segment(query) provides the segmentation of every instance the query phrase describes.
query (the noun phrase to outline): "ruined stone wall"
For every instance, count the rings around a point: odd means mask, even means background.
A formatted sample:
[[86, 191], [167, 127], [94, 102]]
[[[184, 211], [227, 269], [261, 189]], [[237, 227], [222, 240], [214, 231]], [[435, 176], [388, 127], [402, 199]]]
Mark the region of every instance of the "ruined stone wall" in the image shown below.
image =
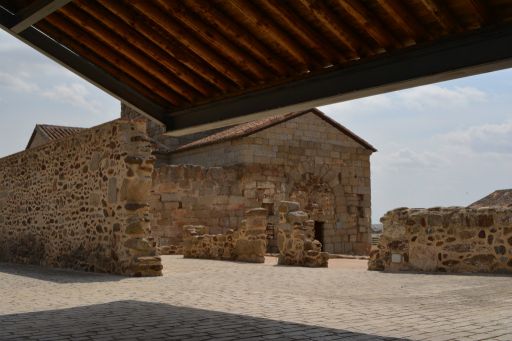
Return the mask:
[[414, 209], [401, 208], [389, 212], [381, 219], [384, 225], [383, 232], [377, 248], [370, 253], [369, 269], [373, 270], [447, 272], [507, 272], [512, 273], [512, 209], [506, 208], [481, 208], [477, 209], [467, 208], [451, 207], [449, 208]]
[[138, 276], [162, 274], [160, 259], [155, 256], [155, 248], [147, 239], [150, 232], [149, 208], [147, 202], [150, 189], [154, 159], [151, 155], [151, 147], [145, 135], [145, 124], [140, 122], [114, 121], [109, 123], [86, 130], [75, 135], [0, 159], [0, 261], [36, 264], [47, 266]]
[[[324, 250], [333, 253], [367, 254], [370, 246], [371, 202], [370, 175], [370, 151], [316, 115], [311, 113], [290, 120], [243, 138], [173, 154], [169, 162], [175, 164], [194, 164], [206, 167], [223, 167], [226, 171], [218, 171], [226, 175], [226, 185], [215, 185], [210, 179], [206, 180], [206, 187], [221, 186], [221, 199], [227, 203], [216, 202], [213, 219], [223, 220], [218, 226], [222, 228], [234, 228], [239, 222], [241, 212], [246, 208], [264, 204], [271, 205], [283, 200], [297, 201], [305, 211], [311, 211], [314, 204], [324, 209], [311, 219], [324, 223]], [[163, 190], [162, 194], [176, 188], [175, 199], [182, 192], [194, 187], [194, 181], [180, 174], [176, 181], [185, 181], [180, 184], [172, 185]], [[177, 204], [166, 203], [167, 207], [162, 212], [168, 222], [161, 224], [162, 229], [173, 230], [177, 234], [181, 233], [180, 226], [173, 226], [168, 208], [174, 209]], [[243, 205], [243, 209], [234, 211], [234, 215], [222, 213], [220, 207]], [[173, 183], [169, 170], [162, 170], [161, 182]], [[208, 211], [201, 209], [197, 224]], [[222, 191], [232, 187], [231, 193]], [[201, 206], [205, 200], [198, 198]], [[232, 171], [238, 168], [244, 171]], [[205, 192], [199, 188], [196, 192]], [[184, 184], [190, 180], [190, 185]]]
[[239, 228], [229, 230], [224, 234], [209, 234], [208, 227], [202, 226], [191, 226], [189, 225], [184, 227], [184, 248], [183, 253], [185, 258], [195, 258], [238, 261], [256, 263], [264, 263], [267, 243], [266, 235], [267, 217], [267, 211], [262, 208], [254, 208], [245, 212], [245, 217]]
[[279, 205], [278, 242], [279, 253], [278, 265], [293, 265], [311, 267], [328, 267], [329, 254], [321, 251], [322, 245], [319, 241], [315, 239], [314, 221], [309, 219], [309, 215], [305, 212], [300, 210], [299, 203], [287, 201], [281, 201]]

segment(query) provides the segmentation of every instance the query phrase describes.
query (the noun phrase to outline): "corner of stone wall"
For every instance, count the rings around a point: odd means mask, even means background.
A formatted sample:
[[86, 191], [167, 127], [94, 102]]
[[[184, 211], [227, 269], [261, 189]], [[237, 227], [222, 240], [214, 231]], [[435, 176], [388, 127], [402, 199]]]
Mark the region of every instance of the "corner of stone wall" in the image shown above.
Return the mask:
[[119, 119], [118, 126], [121, 131], [120, 135], [124, 140], [126, 147], [124, 161], [126, 168], [126, 173], [121, 185], [120, 196], [120, 203], [125, 211], [124, 224], [119, 230], [120, 241], [117, 252], [123, 256], [121, 263], [121, 273], [126, 275], [139, 277], [144, 276], [162, 276], [162, 269], [161, 258], [156, 255], [156, 248], [151, 238], [151, 220], [149, 203], [155, 159], [152, 155], [151, 143], [146, 134], [146, 125], [144, 121], [133, 121], [129, 122]]

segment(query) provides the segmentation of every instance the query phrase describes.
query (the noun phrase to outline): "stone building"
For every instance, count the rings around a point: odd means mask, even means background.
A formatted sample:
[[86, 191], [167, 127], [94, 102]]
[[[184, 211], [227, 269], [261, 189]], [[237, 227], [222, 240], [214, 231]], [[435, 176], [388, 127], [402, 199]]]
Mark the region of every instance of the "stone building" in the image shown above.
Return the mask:
[[[153, 121], [147, 121], [147, 133], [154, 142], [156, 161], [150, 203], [152, 218], [151, 229], [158, 246], [169, 246], [178, 252], [183, 242], [183, 225], [206, 225], [212, 234], [224, 233], [241, 225], [246, 210], [261, 206], [268, 210], [267, 238], [270, 252], [277, 252], [277, 203], [288, 200], [298, 202], [315, 222], [315, 238], [323, 244], [323, 251], [334, 253], [368, 254], [371, 241], [370, 155], [376, 151], [370, 144], [318, 110], [313, 109], [300, 112], [274, 116], [246, 123], [178, 137], [166, 136], [164, 127]], [[38, 125], [33, 133], [29, 147], [39, 140], [57, 138], [57, 134], [73, 134], [77, 128], [69, 128]], [[123, 105], [121, 116], [125, 119], [140, 119], [141, 115]]]
[[[164, 129], [153, 122], [148, 125], [148, 133], [157, 143], [157, 165], [153, 178], [153, 199], [151, 203], [153, 214], [152, 230], [159, 245], [179, 245], [182, 241], [182, 227], [188, 225], [207, 225], [211, 233], [224, 233], [239, 226], [244, 218], [243, 214], [248, 208], [263, 207], [268, 209], [269, 214], [268, 239], [269, 251], [277, 252], [277, 202], [288, 200], [295, 201], [315, 220], [315, 237], [322, 242], [324, 251], [335, 253], [367, 254], [370, 246], [371, 204], [370, 175], [370, 155], [376, 151], [369, 143], [316, 109], [275, 116], [242, 124], [179, 137], [163, 136]], [[139, 114], [123, 106], [122, 118], [139, 118]]]

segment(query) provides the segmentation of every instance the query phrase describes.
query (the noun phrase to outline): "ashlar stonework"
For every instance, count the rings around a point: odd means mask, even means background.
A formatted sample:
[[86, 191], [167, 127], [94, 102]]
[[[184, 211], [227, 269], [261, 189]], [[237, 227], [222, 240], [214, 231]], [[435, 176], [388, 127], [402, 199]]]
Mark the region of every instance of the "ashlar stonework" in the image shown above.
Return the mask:
[[309, 215], [305, 212], [300, 210], [299, 203], [295, 202], [283, 201], [279, 205], [279, 220], [277, 242], [278, 240], [279, 253], [278, 264], [283, 265], [293, 265], [311, 267], [327, 267], [329, 256], [328, 252], [322, 252], [322, 243], [315, 239], [314, 220], [309, 219]]
[[512, 273], [512, 209], [483, 207], [478, 209], [457, 207], [439, 208], [415, 209], [401, 208], [388, 212], [381, 220], [383, 224], [383, 232], [377, 248], [371, 251], [368, 269], [373, 270], [445, 272], [503, 272]]
[[184, 237], [183, 252], [185, 258], [195, 258], [225, 260], [259, 263], [263, 263], [266, 251], [266, 235], [265, 231], [267, 223], [267, 210], [262, 208], [255, 208], [245, 212], [246, 219], [242, 221], [240, 228], [234, 230], [230, 229], [224, 234], [210, 234], [207, 227], [200, 225], [190, 225], [184, 226]]

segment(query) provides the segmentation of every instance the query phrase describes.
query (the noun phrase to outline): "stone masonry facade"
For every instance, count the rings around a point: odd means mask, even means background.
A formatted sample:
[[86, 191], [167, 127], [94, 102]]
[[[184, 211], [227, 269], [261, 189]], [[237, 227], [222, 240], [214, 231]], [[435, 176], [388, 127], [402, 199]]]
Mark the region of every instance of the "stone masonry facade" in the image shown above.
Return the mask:
[[270, 251], [277, 252], [277, 230], [272, 217], [278, 214], [277, 207], [280, 201], [297, 201], [316, 223], [316, 237], [323, 245], [323, 252], [367, 255], [370, 249], [371, 199], [370, 176], [370, 156], [375, 150], [364, 145], [348, 133], [341, 131], [322, 114], [312, 111], [242, 137], [194, 148], [179, 149], [160, 156], [153, 177], [151, 208], [154, 217], [153, 232], [159, 246], [173, 245], [174, 249], [183, 241], [183, 225], [206, 225], [212, 233], [223, 233], [240, 225], [245, 210], [256, 207], [267, 208], [269, 215], [268, 237]]
[[401, 208], [388, 212], [381, 220], [383, 224], [383, 232], [377, 248], [370, 253], [369, 270], [448, 272], [477, 272], [512, 273], [512, 208], [483, 207], [477, 208], [448, 207], [444, 208], [416, 209]]
[[58, 140], [0, 159], [0, 261], [6, 262], [25, 263], [89, 271], [104, 272], [135, 276], [147, 276], [160, 275], [162, 266], [153, 244], [148, 239], [150, 232], [150, 220], [148, 202], [155, 159], [152, 155], [152, 147], [145, 134], [145, 123], [118, 120], [79, 132], [75, 135]]

